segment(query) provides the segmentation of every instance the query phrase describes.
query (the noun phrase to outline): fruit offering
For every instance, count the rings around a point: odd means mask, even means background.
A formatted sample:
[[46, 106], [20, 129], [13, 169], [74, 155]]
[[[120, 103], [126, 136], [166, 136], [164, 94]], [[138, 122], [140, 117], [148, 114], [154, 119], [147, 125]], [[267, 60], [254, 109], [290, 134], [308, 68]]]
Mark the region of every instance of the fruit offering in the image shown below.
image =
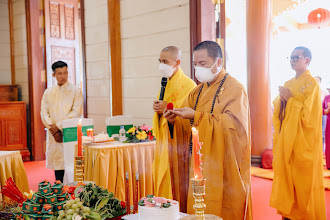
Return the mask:
[[83, 220], [84, 219], [88, 218], [88, 216], [92, 213], [89, 207], [84, 207], [82, 202], [81, 202], [79, 198], [74, 199], [76, 200], [70, 200], [66, 201], [64, 205], [63, 204], [64, 210], [59, 210], [57, 220], [71, 219], [75, 219], [77, 216], [81, 216]]

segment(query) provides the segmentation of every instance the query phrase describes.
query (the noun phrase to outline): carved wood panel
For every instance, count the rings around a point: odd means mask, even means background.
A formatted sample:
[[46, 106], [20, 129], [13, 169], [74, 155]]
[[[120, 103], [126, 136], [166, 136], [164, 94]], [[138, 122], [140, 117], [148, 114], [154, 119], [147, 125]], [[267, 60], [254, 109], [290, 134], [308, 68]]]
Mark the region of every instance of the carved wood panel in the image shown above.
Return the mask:
[[[55, 61], [61, 60], [67, 63], [68, 65], [68, 70], [69, 74], [68, 79], [70, 82], [70, 83], [75, 84], [76, 82], [76, 76], [75, 65], [76, 67], [75, 58], [75, 48], [69, 47], [56, 46], [52, 46], [51, 49], [51, 55], [52, 63], [57, 62]], [[53, 77], [53, 83], [55, 83], [55, 79]]]
[[66, 39], [74, 40], [75, 38], [74, 31], [74, 8], [71, 6], [69, 6], [65, 5], [65, 33]]
[[26, 113], [26, 102], [0, 102], [0, 150], [20, 150], [25, 156], [26, 154], [28, 161], [30, 154], [27, 148], [27, 136]]
[[7, 109], [0, 109], [0, 118], [21, 118], [22, 116], [21, 109], [9, 109], [5, 108]]
[[45, 0], [45, 29], [46, 41], [47, 87], [50, 87], [54, 85], [56, 81], [52, 74], [53, 73], [51, 66], [55, 61], [62, 60], [68, 64], [69, 79], [70, 83], [80, 85], [80, 54], [79, 31], [79, 27], [78, 23], [79, 19], [78, 8], [78, 0]]
[[22, 121], [20, 120], [12, 120], [10, 121], [6, 121], [6, 125], [7, 141], [6, 140], [8, 148], [9, 147], [12, 145], [17, 145], [21, 146], [22, 144]]
[[55, 2], [50, 2], [50, 6], [49, 4], [50, 10], [50, 33], [51, 37], [60, 38], [60, 11], [59, 4]]

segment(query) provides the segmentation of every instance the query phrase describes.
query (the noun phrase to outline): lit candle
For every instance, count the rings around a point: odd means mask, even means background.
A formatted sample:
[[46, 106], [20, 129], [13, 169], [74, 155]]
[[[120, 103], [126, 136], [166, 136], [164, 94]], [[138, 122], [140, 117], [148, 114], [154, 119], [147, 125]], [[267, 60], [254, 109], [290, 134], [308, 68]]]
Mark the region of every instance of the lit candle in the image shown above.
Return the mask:
[[194, 165], [193, 169], [194, 173], [194, 177], [197, 179], [202, 179], [201, 171], [200, 156], [200, 147], [199, 138], [199, 134], [198, 130], [194, 127], [192, 127], [192, 132], [193, 150], [193, 155]]
[[90, 128], [86, 130], [87, 132], [87, 136], [93, 138], [94, 134], [93, 136], [93, 128]]
[[82, 119], [80, 119], [77, 126], [77, 134], [78, 150], [78, 156], [82, 156], [82, 122], [81, 124]]

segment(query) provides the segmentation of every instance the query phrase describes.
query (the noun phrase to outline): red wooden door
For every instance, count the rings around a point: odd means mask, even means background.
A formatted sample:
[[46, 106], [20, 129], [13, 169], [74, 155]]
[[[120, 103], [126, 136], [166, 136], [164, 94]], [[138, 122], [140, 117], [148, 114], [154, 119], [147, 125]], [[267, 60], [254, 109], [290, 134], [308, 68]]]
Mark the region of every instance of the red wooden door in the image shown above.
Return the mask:
[[51, 73], [53, 73], [51, 67], [52, 63], [61, 60], [68, 64], [69, 78], [68, 80], [73, 84], [80, 85], [80, 43], [78, 4], [78, 0], [45, 0], [45, 21], [46, 43], [47, 76], [47, 87], [50, 87], [55, 84], [55, 80]]

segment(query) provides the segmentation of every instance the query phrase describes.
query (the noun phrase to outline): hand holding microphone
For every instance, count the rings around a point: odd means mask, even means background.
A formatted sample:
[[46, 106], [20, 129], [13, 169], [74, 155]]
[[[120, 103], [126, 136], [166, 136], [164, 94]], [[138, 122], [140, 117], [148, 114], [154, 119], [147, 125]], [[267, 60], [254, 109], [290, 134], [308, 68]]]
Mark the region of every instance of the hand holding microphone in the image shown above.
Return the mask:
[[161, 81], [161, 88], [159, 98], [159, 100], [155, 100], [153, 104], [153, 110], [159, 114], [162, 114], [167, 104], [167, 102], [165, 101], [163, 101], [166, 87], [167, 83], [167, 78], [165, 77], [163, 77]]

